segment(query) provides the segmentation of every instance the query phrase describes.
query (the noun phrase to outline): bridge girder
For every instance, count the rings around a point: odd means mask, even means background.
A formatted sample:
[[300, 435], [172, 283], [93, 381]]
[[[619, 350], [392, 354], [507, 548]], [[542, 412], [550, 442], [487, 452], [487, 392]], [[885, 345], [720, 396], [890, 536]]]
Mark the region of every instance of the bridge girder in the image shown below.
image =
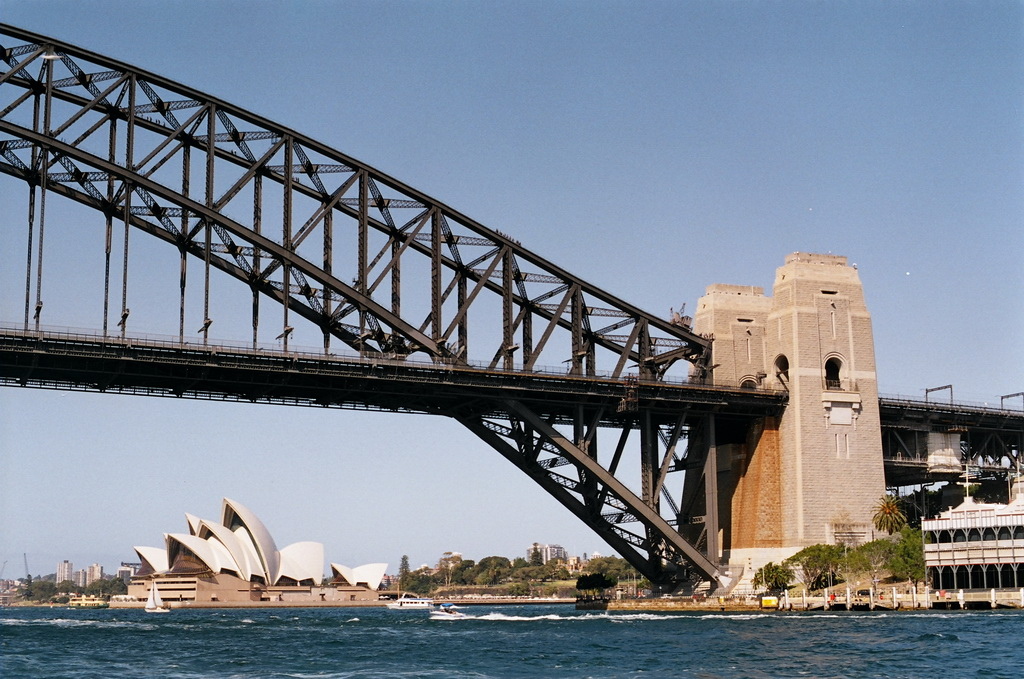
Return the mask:
[[[654, 316], [556, 266], [504, 235], [354, 158], [243, 109], [130, 65], [6, 25], [0, 29], [0, 172], [28, 186], [25, 310], [20, 329], [5, 328], [0, 354], [0, 384], [434, 413], [455, 418], [527, 474], [613, 546], [656, 585], [669, 589], [692, 578], [718, 580], [717, 558], [679, 533], [679, 512], [665, 481], [671, 471], [702, 467], [707, 451], [677, 451], [694, 421], [738, 401], [744, 402], [741, 419], [778, 409], [784, 396], [700, 389], [710, 370], [710, 338], [695, 335], [687, 325]], [[92, 338], [62, 336], [44, 327], [43, 268], [47, 196], [59, 196], [89, 209], [105, 249], [101, 330]], [[180, 260], [178, 338], [168, 346], [155, 346], [132, 336], [130, 308], [146, 298], [129, 284], [129, 233], [144, 233]], [[249, 352], [231, 350], [211, 338], [210, 296], [233, 281], [253, 297]], [[185, 339], [194, 280], [187, 275], [191, 261], [202, 271], [201, 348]], [[260, 300], [281, 308], [280, 321], [272, 324], [279, 352], [264, 351], [268, 322], [261, 323]], [[323, 355], [296, 357], [294, 337], [304, 332], [322, 335]], [[616, 442], [610, 458], [598, 460], [598, 431], [611, 432]], [[122, 259], [120, 310], [110, 292], [118, 253]], [[692, 373], [690, 392], [667, 380], [680, 365]], [[633, 491], [623, 482], [632, 456], [639, 466], [640, 489]], [[354, 351], [362, 362], [339, 359], [333, 340]], [[543, 365], [565, 366], [554, 379]], [[110, 242], [123, 229], [121, 252]]]

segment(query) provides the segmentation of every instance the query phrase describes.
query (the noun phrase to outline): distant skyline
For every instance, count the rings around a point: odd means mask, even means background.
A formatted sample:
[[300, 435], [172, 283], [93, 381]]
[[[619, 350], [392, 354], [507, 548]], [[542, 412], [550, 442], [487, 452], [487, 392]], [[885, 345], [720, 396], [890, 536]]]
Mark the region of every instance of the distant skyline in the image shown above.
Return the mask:
[[[640, 308], [668, 317], [669, 307], [692, 309], [708, 284], [771, 286], [775, 269], [794, 251], [841, 253], [857, 264], [873, 321], [880, 391], [920, 398], [928, 388], [952, 383], [956, 399], [998, 405], [1000, 395], [1024, 391], [1024, 127], [1024, 4], [1017, 2], [582, 2], [285, 2], [0, 1], [0, 21], [75, 44], [212, 94], [332, 146], [517, 239], [526, 248]], [[282, 544], [303, 540], [324, 542], [326, 560], [349, 564], [387, 561], [393, 574], [403, 553], [417, 566], [456, 550], [468, 558], [517, 555], [532, 542], [562, 544], [570, 554], [613, 551], [533, 482], [455, 422], [429, 417], [0, 388], [0, 556], [7, 577], [22, 576], [24, 553], [33, 572], [50, 573], [61, 559], [107, 566], [135, 559], [131, 546], [159, 544], [162, 530], [185, 530], [184, 512], [216, 518], [224, 495], [250, 506]], [[18, 322], [24, 313], [22, 249], [0, 259], [0, 296], [0, 322]], [[26, 201], [20, 184], [0, 176], [0, 242], [19, 244]]]

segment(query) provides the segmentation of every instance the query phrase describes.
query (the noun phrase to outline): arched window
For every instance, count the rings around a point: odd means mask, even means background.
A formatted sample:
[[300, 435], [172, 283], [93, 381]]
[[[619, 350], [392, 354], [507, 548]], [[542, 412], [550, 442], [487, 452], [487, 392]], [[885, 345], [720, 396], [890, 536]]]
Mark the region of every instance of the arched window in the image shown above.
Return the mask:
[[837, 391], [842, 389], [840, 374], [841, 374], [842, 363], [838, 358], [832, 357], [827, 360], [824, 365], [825, 375], [826, 389]]
[[992, 541], [996, 540], [996, 533], [994, 529], [990, 527], [984, 528], [982, 539], [984, 541]]
[[999, 529], [998, 536], [998, 540], [1008, 540], [1012, 539], [1012, 535], [1009, 527], [1004, 526]]
[[780, 355], [775, 362], [776, 379], [784, 385], [788, 385], [789, 381], [789, 363], [788, 358], [784, 355]]
[[748, 378], [742, 381], [741, 386], [740, 384], [741, 389], [754, 390], [757, 388], [757, 384], [756, 380]]
[[968, 529], [968, 542], [974, 542], [981, 541], [982, 538], [981, 533], [978, 529], [974, 528]]

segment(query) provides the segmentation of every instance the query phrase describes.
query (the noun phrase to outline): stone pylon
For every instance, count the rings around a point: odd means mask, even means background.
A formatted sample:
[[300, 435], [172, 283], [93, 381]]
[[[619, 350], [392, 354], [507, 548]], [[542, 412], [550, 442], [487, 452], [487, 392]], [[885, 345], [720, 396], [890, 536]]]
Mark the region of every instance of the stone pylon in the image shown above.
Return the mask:
[[734, 578], [749, 581], [755, 570], [769, 561], [778, 562], [806, 546], [819, 543], [843, 543], [851, 546], [872, 539], [872, 513], [885, 488], [872, 327], [857, 270], [842, 256], [793, 253], [777, 271], [772, 296], [765, 296], [762, 288], [719, 284], [710, 286], [699, 302], [693, 319], [696, 332], [713, 334], [713, 383], [721, 385], [787, 390], [790, 400], [781, 417], [764, 419], [744, 439], [717, 445], [721, 559], [729, 564]]

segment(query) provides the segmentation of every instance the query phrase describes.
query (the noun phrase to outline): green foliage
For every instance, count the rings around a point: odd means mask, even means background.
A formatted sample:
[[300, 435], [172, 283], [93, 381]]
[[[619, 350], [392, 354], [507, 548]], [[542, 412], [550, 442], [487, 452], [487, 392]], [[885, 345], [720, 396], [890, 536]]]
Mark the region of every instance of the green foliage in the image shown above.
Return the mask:
[[603, 574], [618, 581], [640, 577], [636, 570], [624, 559], [617, 557], [595, 557], [589, 561], [584, 569], [586, 573], [598, 573]]
[[894, 543], [888, 539], [881, 539], [866, 543], [849, 552], [846, 559], [850, 570], [867, 573], [873, 582], [881, 581], [884, 570], [886, 571], [894, 550]]
[[[513, 560], [500, 556], [487, 556], [477, 561], [462, 559], [452, 552], [445, 552], [434, 567], [403, 573], [403, 567], [398, 568], [403, 590], [423, 595], [456, 595], [476, 591], [481, 587], [495, 588], [490, 592], [497, 595], [519, 596], [559, 594], [563, 596], [572, 596], [572, 577], [563, 561], [556, 558], [538, 566], [533, 559], [517, 558]], [[586, 573], [601, 576], [613, 584], [627, 580], [640, 581], [641, 577], [625, 560], [617, 557], [598, 557], [590, 561]], [[402, 559], [407, 565], [407, 556]]]
[[118, 578], [113, 578], [109, 579], [104, 579], [96, 580], [89, 584], [84, 590], [85, 595], [108, 597], [118, 594], [127, 594], [127, 587], [122, 579]]
[[543, 557], [541, 553], [539, 543], [534, 543], [530, 552], [529, 559], [529, 566], [543, 566]]
[[838, 580], [837, 574], [844, 556], [844, 548], [840, 545], [817, 544], [804, 548], [785, 561], [784, 565], [795, 568], [800, 572], [802, 581], [808, 590], [818, 590], [829, 586]]
[[406, 575], [402, 589], [405, 591], [414, 592], [420, 594], [428, 594], [434, 591], [437, 585], [429, 569], [425, 568], [421, 568]]
[[70, 580], [64, 580], [56, 584], [57, 591], [60, 593], [78, 593], [82, 590]]
[[530, 596], [530, 586], [526, 583], [521, 582], [519, 583], [515, 583], [509, 586], [508, 591], [509, 596]]
[[773, 562], [769, 562], [756, 571], [753, 580], [753, 586], [757, 589], [764, 589], [770, 592], [777, 592], [786, 589], [794, 577], [793, 570], [784, 563], [780, 564], [776, 564]]
[[888, 564], [888, 568], [893, 577], [911, 581], [915, 586], [925, 578], [925, 568], [922, 535], [920, 530], [908, 527], [904, 527], [900, 532], [899, 538], [894, 544], [891, 556]]
[[58, 593], [56, 583], [42, 580], [36, 580], [31, 583], [31, 589], [23, 595], [27, 600], [42, 602], [48, 602]]
[[576, 585], [576, 589], [582, 592], [587, 592], [598, 593], [603, 590], [613, 587], [617, 584], [617, 580], [602, 573], [587, 573], [577, 578]]
[[898, 532], [907, 522], [907, 518], [901, 506], [901, 501], [898, 497], [891, 495], [885, 495], [877, 502], [872, 520], [876, 530], [887, 533], [889, 535]]
[[398, 575], [399, 579], [399, 589], [406, 589], [405, 581], [410, 572], [409, 556], [404, 554], [401, 558]]

